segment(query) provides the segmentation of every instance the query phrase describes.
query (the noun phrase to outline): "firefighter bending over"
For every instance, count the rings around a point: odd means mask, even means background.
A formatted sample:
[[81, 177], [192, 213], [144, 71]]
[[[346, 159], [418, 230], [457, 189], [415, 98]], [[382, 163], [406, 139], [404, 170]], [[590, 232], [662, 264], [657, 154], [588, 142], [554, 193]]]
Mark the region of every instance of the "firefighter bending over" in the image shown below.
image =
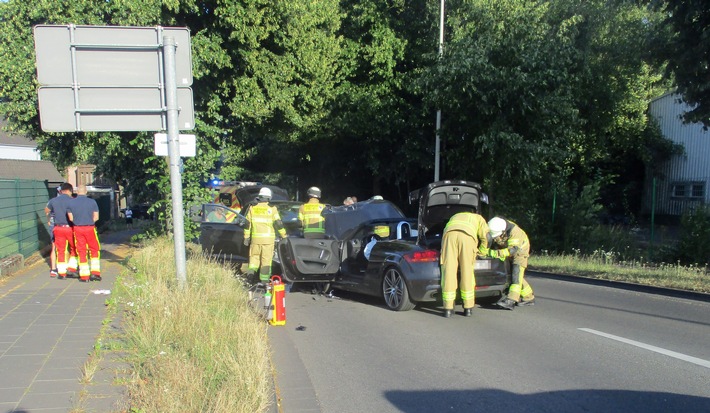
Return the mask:
[[276, 207], [269, 205], [272, 195], [272, 191], [265, 187], [261, 189], [257, 198], [258, 203], [252, 206], [247, 213], [246, 217], [250, 224], [249, 229], [244, 231], [244, 245], [249, 247], [249, 254], [248, 273], [250, 277], [258, 271], [260, 282], [268, 282], [271, 276], [271, 268], [274, 251], [274, 246], [276, 233], [277, 231], [281, 238], [286, 238], [286, 232], [283, 226], [280, 216]]
[[492, 248], [489, 253], [490, 257], [498, 258], [503, 261], [507, 259], [511, 260], [512, 281], [507, 296], [503, 296], [496, 304], [501, 307], [512, 311], [516, 306], [534, 305], [535, 299], [532, 288], [523, 276], [527, 267], [530, 250], [530, 243], [527, 235], [515, 222], [494, 216], [488, 223], [493, 241]]
[[[487, 238], [488, 226], [485, 220], [482, 216], [472, 212], [460, 212], [452, 216], [448, 222], [443, 232], [440, 263], [442, 276], [441, 281], [444, 317], [449, 318], [453, 313], [456, 291], [458, 287], [463, 301], [464, 316], [470, 317], [475, 303], [475, 281], [474, 270], [477, 251], [484, 255], [488, 253], [488, 242]], [[460, 272], [460, 284], [459, 286], [456, 272]]]
[[318, 239], [325, 238], [325, 219], [322, 215], [325, 205], [320, 203], [321, 191], [318, 187], [312, 187], [307, 190], [308, 201], [299, 207], [298, 217], [302, 224], [304, 238], [311, 239]]

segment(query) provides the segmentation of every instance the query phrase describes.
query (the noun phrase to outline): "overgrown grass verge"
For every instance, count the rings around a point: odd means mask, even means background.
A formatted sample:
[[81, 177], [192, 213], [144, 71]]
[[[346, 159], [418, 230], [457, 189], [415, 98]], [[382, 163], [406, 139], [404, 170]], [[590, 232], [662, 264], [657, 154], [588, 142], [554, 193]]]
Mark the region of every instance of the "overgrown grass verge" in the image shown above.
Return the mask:
[[530, 259], [529, 266], [531, 270], [573, 275], [606, 280], [618, 281], [699, 292], [710, 293], [710, 278], [708, 266], [686, 266], [679, 264], [662, 263], [658, 264], [641, 261], [619, 261], [613, 253], [596, 251], [593, 255], [569, 254], [565, 255], [545, 254], [533, 254]]
[[132, 358], [134, 377], [129, 384], [130, 411], [152, 412], [265, 412], [272, 399], [272, 383], [265, 323], [249, 306], [248, 294], [228, 269], [208, 260], [198, 253], [189, 254], [187, 265], [187, 286], [182, 290], [178, 289], [174, 261], [174, 245], [165, 237], [152, 240], [134, 254], [128, 269], [116, 284], [121, 307], [126, 309], [124, 326], [127, 346]]

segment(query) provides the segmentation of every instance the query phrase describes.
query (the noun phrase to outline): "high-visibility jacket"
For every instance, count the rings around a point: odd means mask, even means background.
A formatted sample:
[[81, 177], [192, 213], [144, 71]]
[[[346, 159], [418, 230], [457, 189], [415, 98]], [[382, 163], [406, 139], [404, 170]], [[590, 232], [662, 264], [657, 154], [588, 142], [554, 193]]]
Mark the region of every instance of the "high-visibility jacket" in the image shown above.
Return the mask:
[[254, 243], [273, 243], [275, 239], [277, 230], [282, 239], [286, 237], [286, 233], [281, 222], [280, 216], [276, 207], [270, 205], [266, 202], [260, 202], [249, 209], [246, 217], [250, 223], [250, 229], [244, 232], [245, 239], [250, 239]]
[[[440, 259], [442, 278], [441, 277], [442, 298], [445, 309], [449, 310], [453, 309], [456, 296], [456, 291], [458, 288], [465, 308], [473, 308], [475, 301], [475, 279], [474, 272], [476, 257], [476, 250], [487, 251], [487, 238], [488, 226], [486, 220], [478, 214], [467, 212], [463, 212], [452, 215], [443, 231], [442, 240], [442, 247]], [[460, 284], [457, 279], [457, 272], [460, 273]]]
[[321, 215], [326, 205], [320, 203], [317, 198], [310, 198], [308, 202], [300, 206], [298, 217], [302, 224], [304, 235], [309, 234], [325, 234], [325, 218]]
[[516, 224], [512, 221], [506, 220], [508, 224], [505, 231], [498, 237], [494, 241], [494, 242], [498, 248], [505, 248], [514, 252], [510, 254], [513, 263], [521, 266], [526, 269], [528, 265], [528, 260], [530, 253], [530, 243], [527, 234]]
[[466, 212], [462, 212], [453, 215], [448, 222], [444, 229], [443, 233], [455, 230], [461, 231], [472, 237], [476, 242], [476, 246], [481, 255], [487, 255], [488, 251], [488, 241], [487, 237], [488, 227], [487, 223], [481, 215], [474, 213]]

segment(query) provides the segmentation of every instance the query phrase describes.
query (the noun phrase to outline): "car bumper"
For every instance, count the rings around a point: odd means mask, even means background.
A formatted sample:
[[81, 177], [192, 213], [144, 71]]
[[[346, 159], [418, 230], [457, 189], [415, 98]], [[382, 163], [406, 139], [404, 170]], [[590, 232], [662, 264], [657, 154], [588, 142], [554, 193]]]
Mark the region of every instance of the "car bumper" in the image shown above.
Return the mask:
[[[440, 300], [441, 292], [441, 276], [439, 262], [432, 263], [422, 263], [415, 265], [404, 265], [405, 273], [408, 282], [408, 286], [411, 299], [416, 302], [428, 302]], [[508, 287], [510, 283], [510, 276], [505, 273], [504, 266], [493, 260], [478, 259], [476, 263], [475, 272], [476, 286], [475, 293], [477, 298], [493, 297], [502, 295]]]

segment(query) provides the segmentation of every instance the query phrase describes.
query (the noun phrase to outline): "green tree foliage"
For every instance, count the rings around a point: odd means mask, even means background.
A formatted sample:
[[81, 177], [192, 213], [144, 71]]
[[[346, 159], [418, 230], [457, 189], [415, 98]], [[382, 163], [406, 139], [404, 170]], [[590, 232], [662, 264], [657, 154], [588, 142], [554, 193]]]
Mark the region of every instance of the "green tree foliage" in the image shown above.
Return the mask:
[[166, 160], [152, 155], [152, 132], [51, 134], [40, 131], [37, 108], [32, 26], [39, 23], [185, 26], [191, 29], [198, 157], [184, 160], [185, 207], [202, 202], [207, 195], [199, 186], [214, 172], [224, 179], [266, 180], [299, 190], [318, 184], [329, 202], [339, 202], [346, 194], [367, 198], [378, 193], [404, 206], [407, 192], [432, 181], [436, 109], [442, 109], [442, 178], [480, 180], [493, 201], [492, 212], [504, 213], [524, 225], [529, 232], [558, 237], [559, 245], [574, 245], [565, 227], [550, 233], [553, 201], [560, 200], [557, 225], [575, 220], [563, 219], [572, 199], [592, 199], [584, 188], [594, 188], [598, 200], [583, 207], [588, 211], [595, 205], [630, 214], [637, 211], [643, 172], [670, 150], [647, 114], [647, 103], [669, 85], [658, 55], [651, 55], [652, 44], [666, 44], [668, 17], [644, 2], [621, 0], [447, 0], [444, 55], [438, 56], [439, 3], [425, 0], [242, 0], [238, 1], [156, 0], [17, 1], [0, 2], [0, 114], [8, 117], [11, 127], [38, 140], [44, 156], [60, 167], [79, 161], [96, 163], [100, 171], [122, 183], [139, 200], [160, 200], [169, 207], [169, 177]]
[[677, 259], [686, 264], [691, 264], [710, 265], [710, 246], [707, 241], [710, 237], [710, 207], [706, 205], [699, 205], [698, 207], [684, 214], [681, 218], [681, 235], [676, 253]]
[[[9, 119], [11, 127], [36, 139], [45, 158], [53, 160], [58, 167], [80, 162], [92, 162], [98, 165], [99, 172], [127, 185], [128, 192], [140, 200], [165, 200], [170, 189], [164, 160], [152, 155], [152, 133], [91, 133], [49, 134], [41, 131], [38, 119], [32, 29], [35, 24], [69, 24], [162, 26], [186, 26], [191, 29], [195, 101], [198, 142], [198, 158], [185, 160], [183, 179], [185, 188], [199, 187], [220, 159], [225, 164], [240, 163], [253, 154], [254, 143], [272, 140], [290, 142], [308, 135], [304, 132], [322, 127], [321, 120], [327, 115], [339, 77], [340, 39], [336, 34], [339, 24], [339, 10], [337, 1], [269, 1], [253, 0], [238, 2], [179, 0], [169, 1], [39, 1], [30, 3], [12, 0], [0, 5], [0, 58], [0, 113]], [[205, 193], [186, 191], [186, 202], [200, 202]], [[238, 168], [232, 168], [233, 173], [243, 172]]]
[[[642, 179], [643, 164], [664, 141], [646, 114], [647, 104], [663, 84], [662, 68], [650, 65], [643, 45], [652, 41], [659, 14], [630, 1], [536, 1], [506, 0], [494, 2], [472, 0], [449, 3], [445, 52], [437, 64], [426, 69], [421, 79], [429, 108], [442, 108], [445, 169], [444, 177], [465, 177], [484, 182], [497, 208], [513, 217], [528, 217], [539, 225], [548, 224], [551, 202], [550, 187], [579, 198], [582, 189], [603, 181], [602, 198], [608, 191], [613, 198], [627, 192], [632, 201], [640, 199], [640, 185], [614, 187], [616, 177]], [[629, 203], [619, 200], [621, 207]]]
[[575, 77], [570, 71], [576, 52], [573, 44], [576, 22], [572, 20], [555, 27], [546, 21], [547, 3], [511, 0], [497, 2], [479, 1], [452, 2], [447, 16], [450, 35], [446, 42], [444, 54], [438, 63], [427, 70], [422, 78], [422, 86], [426, 92], [426, 101], [434, 108], [441, 108], [443, 115], [442, 133], [445, 144], [444, 156], [446, 163], [444, 177], [462, 176], [481, 181], [489, 177], [487, 188], [495, 195], [494, 183], [504, 180], [517, 190], [527, 187], [537, 178], [554, 173], [562, 165], [568, 150], [568, 143], [579, 133], [578, 111], [574, 104]]
[[335, 190], [334, 201], [348, 195], [359, 194], [365, 198], [385, 190], [396, 193], [395, 201], [404, 201], [411, 182], [421, 182], [421, 173], [429, 168], [433, 156], [429, 147], [433, 140], [431, 129], [424, 126], [420, 98], [410, 87], [417, 69], [421, 67], [425, 58], [421, 51], [425, 47], [435, 50], [435, 44], [418, 45], [423, 40], [419, 36], [429, 29], [427, 1], [405, 2], [400, 0], [342, 1], [343, 19], [339, 33], [343, 39], [342, 70], [343, 78], [337, 89], [337, 98], [333, 103], [330, 116], [325, 122], [327, 127], [317, 132], [303, 148], [305, 155], [296, 166], [312, 172], [305, 174], [304, 188], [315, 183]]
[[673, 35], [668, 43], [661, 42], [660, 51], [660, 56], [668, 61], [668, 70], [674, 74], [679, 93], [683, 96], [683, 100], [694, 108], [685, 114], [683, 119], [687, 122], [701, 122], [706, 127], [710, 127], [710, 67], [708, 63], [710, 56], [710, 2], [703, 0], [671, 0], [660, 4], [666, 13], [668, 27]]

